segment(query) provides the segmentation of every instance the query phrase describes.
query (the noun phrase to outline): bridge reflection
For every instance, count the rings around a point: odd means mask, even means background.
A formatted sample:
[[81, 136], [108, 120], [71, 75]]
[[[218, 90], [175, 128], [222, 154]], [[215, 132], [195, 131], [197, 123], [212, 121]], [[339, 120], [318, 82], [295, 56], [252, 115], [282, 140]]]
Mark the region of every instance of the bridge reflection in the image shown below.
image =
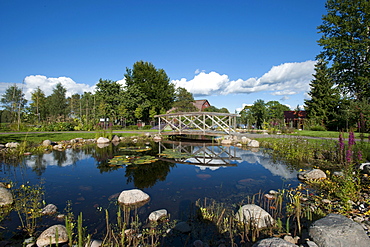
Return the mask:
[[159, 154], [163, 153], [169, 149], [173, 150], [174, 152], [184, 154], [180, 157], [176, 157], [172, 159], [163, 157], [159, 159], [170, 162], [186, 164], [192, 164], [208, 166], [237, 166], [236, 162], [242, 159], [236, 155], [236, 149], [231, 146], [220, 146], [217, 143], [193, 142], [167, 141], [159, 142]]

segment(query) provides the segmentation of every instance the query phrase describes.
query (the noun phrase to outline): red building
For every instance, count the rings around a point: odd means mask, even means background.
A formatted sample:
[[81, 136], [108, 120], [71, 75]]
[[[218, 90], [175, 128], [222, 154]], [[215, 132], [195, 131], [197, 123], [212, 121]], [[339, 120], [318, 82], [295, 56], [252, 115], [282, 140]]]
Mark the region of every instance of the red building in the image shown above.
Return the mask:
[[193, 104], [198, 110], [199, 111], [201, 112], [202, 111], [206, 108], [210, 107], [210, 102], [209, 104], [208, 100], [195, 100], [195, 102]]
[[284, 120], [287, 127], [290, 127], [299, 129], [303, 129], [304, 125], [304, 121], [306, 117], [306, 111], [284, 111]]

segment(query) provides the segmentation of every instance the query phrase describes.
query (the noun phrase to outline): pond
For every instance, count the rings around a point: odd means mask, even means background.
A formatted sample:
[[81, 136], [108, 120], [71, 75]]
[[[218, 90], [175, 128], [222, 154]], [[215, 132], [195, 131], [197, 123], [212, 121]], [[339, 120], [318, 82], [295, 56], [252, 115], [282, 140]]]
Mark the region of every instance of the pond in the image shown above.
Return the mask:
[[[2, 164], [0, 170], [3, 182], [11, 181], [18, 186], [25, 183], [34, 184], [42, 184], [45, 191], [44, 202], [57, 205], [59, 212], [63, 213], [68, 201], [71, 205], [74, 215], [83, 212], [84, 224], [91, 232], [102, 231], [105, 226], [104, 209], [116, 210], [115, 206], [119, 193], [124, 190], [138, 188], [149, 194], [151, 198], [150, 202], [139, 209], [137, 214], [145, 220], [152, 211], [165, 208], [173, 219], [185, 220], [187, 216], [189, 206], [198, 199], [211, 198], [230, 205], [239, 203], [256, 193], [285, 188], [290, 185], [294, 186], [298, 184], [297, 178], [297, 171], [283, 164], [275, 163], [260, 149], [246, 149], [230, 146], [219, 146], [209, 143], [190, 143], [178, 142], [156, 143], [145, 143], [140, 147], [128, 147], [123, 144], [102, 147], [90, 146], [83, 149], [68, 149], [64, 151], [54, 151], [40, 155], [30, 155], [22, 163], [15, 166]], [[144, 156], [150, 161], [137, 164], [116, 164], [109, 161], [115, 157], [122, 159], [134, 157], [138, 158]], [[12, 212], [10, 216], [0, 224], [10, 232], [16, 228], [19, 224], [16, 213]]]

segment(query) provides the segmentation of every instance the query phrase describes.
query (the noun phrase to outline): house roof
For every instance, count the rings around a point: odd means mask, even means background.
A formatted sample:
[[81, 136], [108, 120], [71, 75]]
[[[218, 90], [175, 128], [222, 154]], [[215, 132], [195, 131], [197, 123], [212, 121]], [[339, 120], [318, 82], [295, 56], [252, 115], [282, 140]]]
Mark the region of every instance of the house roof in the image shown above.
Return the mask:
[[195, 100], [195, 102], [193, 103], [196, 108], [200, 111], [201, 111], [206, 108], [210, 106], [210, 102], [209, 104], [208, 100], [204, 99], [202, 100]]

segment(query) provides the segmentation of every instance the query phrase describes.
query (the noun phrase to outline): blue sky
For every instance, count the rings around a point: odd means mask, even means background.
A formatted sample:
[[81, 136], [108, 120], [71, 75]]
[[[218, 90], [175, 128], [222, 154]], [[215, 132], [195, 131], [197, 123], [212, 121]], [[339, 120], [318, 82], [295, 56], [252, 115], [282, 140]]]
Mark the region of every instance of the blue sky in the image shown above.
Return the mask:
[[194, 94], [195, 99], [208, 99], [211, 104], [219, 108], [226, 107], [232, 112], [246, 104], [251, 104], [259, 98], [266, 101], [277, 100], [294, 108], [298, 105], [303, 105], [314, 70], [315, 58], [321, 49], [316, 43], [320, 36], [317, 32], [317, 26], [322, 23], [321, 17], [326, 13], [324, 0], [230, 0], [226, 1], [192, 0], [77, 0], [0, 0], [0, 94], [2, 95], [11, 84], [24, 82], [22, 86], [28, 98], [33, 90], [39, 85], [48, 96], [59, 81], [65, 86], [69, 95], [94, 90], [94, 86], [100, 78], [114, 80], [124, 83], [124, 74], [127, 67], [131, 68], [135, 62], [141, 60], [151, 62], [155, 67], [164, 69], [174, 85], [184, 87]]

